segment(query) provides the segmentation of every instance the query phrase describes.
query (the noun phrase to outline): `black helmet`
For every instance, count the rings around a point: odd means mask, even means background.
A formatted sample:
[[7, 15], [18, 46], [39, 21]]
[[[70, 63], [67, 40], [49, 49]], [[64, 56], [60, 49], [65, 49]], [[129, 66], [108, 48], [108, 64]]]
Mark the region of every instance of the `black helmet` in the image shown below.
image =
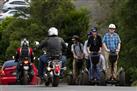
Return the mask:
[[97, 32], [97, 27], [94, 27], [90, 30], [93, 32]]
[[75, 40], [79, 41], [79, 36], [77, 35], [73, 35], [72, 40]]

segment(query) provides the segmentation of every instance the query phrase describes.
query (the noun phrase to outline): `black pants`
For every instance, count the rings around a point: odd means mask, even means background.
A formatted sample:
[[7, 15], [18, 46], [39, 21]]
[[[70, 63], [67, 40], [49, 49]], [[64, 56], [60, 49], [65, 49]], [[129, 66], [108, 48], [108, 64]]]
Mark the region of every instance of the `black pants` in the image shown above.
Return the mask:
[[90, 60], [88, 59], [86, 59], [86, 66], [89, 71], [90, 65]]

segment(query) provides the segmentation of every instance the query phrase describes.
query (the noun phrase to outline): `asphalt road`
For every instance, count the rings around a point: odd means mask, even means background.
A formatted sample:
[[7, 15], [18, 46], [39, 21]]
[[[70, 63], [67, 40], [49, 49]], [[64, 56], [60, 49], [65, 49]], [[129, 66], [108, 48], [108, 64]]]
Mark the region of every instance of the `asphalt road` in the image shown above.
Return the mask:
[[137, 87], [122, 87], [108, 86], [103, 87], [105, 86], [100, 87], [102, 86], [73, 86], [63, 85], [59, 85], [59, 87], [46, 87], [43, 85], [35, 86], [37, 85], [25, 85], [27, 86], [23, 85], [1, 85], [0, 87], [0, 91], [137, 91]]
[[[43, 85], [36, 85], [38, 86], [34, 85], [25, 85], [27, 86], [23, 85], [0, 85], [0, 91], [137, 91], [137, 87], [123, 87], [109, 86], [70, 86], [61, 84], [61, 85], [58, 86], [60, 87], [53, 87], [49, 86], [51, 87], [46, 87]], [[2, 4], [3, 3], [2, 0], [0, 0], [0, 10], [1, 12]]]

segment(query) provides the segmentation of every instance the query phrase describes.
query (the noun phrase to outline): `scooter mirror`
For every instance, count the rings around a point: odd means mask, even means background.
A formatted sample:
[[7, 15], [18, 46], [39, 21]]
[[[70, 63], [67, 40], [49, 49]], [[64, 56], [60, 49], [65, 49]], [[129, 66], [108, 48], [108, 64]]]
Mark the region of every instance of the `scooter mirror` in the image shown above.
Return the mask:
[[36, 57], [34, 57], [33, 60], [36, 60]]
[[12, 56], [12, 59], [15, 59], [15, 56]]
[[37, 47], [41, 44], [37, 41], [34, 42]]
[[68, 48], [68, 43], [67, 42], [65, 43]]

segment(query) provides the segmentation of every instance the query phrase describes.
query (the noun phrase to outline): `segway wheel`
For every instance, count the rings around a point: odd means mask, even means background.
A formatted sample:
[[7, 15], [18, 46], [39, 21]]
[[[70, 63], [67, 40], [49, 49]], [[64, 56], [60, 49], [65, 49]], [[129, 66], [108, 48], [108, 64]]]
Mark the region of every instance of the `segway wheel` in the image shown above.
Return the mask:
[[80, 74], [79, 85], [88, 85], [88, 80], [89, 76], [88, 78], [88, 73], [86, 72], [84, 72]]
[[100, 76], [101, 76], [100, 80], [100, 84], [101, 86], [105, 86], [106, 84], [106, 78], [105, 80], [106, 76], [104, 71], [101, 71]]
[[123, 69], [119, 74], [119, 85], [121, 86], [125, 86], [125, 73]]

